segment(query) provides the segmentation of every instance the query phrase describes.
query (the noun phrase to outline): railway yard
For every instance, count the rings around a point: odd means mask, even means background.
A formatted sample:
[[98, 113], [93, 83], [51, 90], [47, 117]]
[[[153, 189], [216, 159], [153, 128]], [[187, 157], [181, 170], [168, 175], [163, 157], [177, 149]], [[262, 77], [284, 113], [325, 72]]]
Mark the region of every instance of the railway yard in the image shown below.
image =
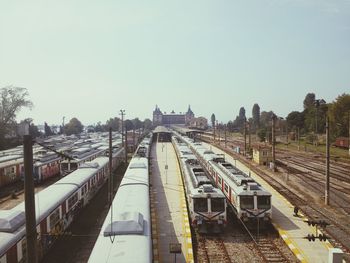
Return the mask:
[[[173, 262], [177, 254], [177, 262], [328, 262], [328, 250], [332, 248], [342, 249], [344, 262], [350, 262], [350, 163], [339, 158], [332, 158], [330, 164], [330, 182], [329, 205], [324, 205], [325, 173], [325, 157], [320, 153], [306, 152], [285, 148], [276, 149], [276, 171], [272, 171], [269, 167], [257, 164], [242, 154], [237, 153], [236, 148], [243, 146], [242, 138], [228, 137], [227, 142], [215, 140], [208, 134], [200, 137], [203, 142], [197, 145], [186, 138], [175, 143], [171, 141], [170, 131], [165, 129], [154, 130], [153, 136], [141, 143], [137, 152], [131, 159], [133, 168], [120, 166], [115, 174], [114, 188], [117, 194], [111, 204], [109, 200], [106, 174], [103, 178], [96, 172], [99, 192], [95, 194], [93, 185], [87, 184], [86, 190], [82, 190], [81, 196], [90, 191], [95, 195], [83, 209], [77, 201], [77, 207], [72, 220], [59, 234], [52, 232], [51, 217], [47, 216], [47, 231], [42, 222], [38, 222], [41, 230], [39, 242], [48, 242], [44, 235], [59, 238], [52, 244], [43, 246], [47, 250], [41, 257], [41, 262], [96, 262], [100, 255], [106, 255], [104, 262], [110, 262], [117, 258], [123, 262], [137, 262], [134, 253], [136, 244], [142, 244], [143, 250], [136, 256], [144, 258], [144, 262]], [[243, 199], [241, 195], [231, 196], [236, 190], [224, 178], [232, 178], [212, 169], [216, 165], [216, 159], [207, 158], [208, 151], [200, 147], [207, 147], [212, 155], [225, 157], [225, 161], [234, 165], [242, 178], [243, 193], [253, 188], [254, 196], [259, 196], [256, 192], [268, 193], [272, 200], [263, 202], [257, 199], [243, 209]], [[132, 237], [141, 230], [130, 229], [112, 234], [118, 237], [115, 243], [106, 242], [112, 237], [105, 234], [107, 225], [121, 216], [136, 218], [130, 212], [142, 214], [142, 241]], [[1, 187], [0, 211], [13, 210], [25, 200], [21, 181]], [[1, 243], [0, 263], [17, 262], [26, 259], [19, 246], [23, 247], [22, 237], [18, 237], [18, 245]], [[134, 190], [125, 190], [132, 185], [139, 187], [147, 187], [152, 196], [135, 202], [131, 205], [120, 200], [127, 200]], [[58, 184], [63, 177], [68, 181], [69, 173], [59, 176], [51, 176], [36, 185], [36, 194]], [[129, 175], [137, 176], [137, 172], [145, 167], [139, 162], [145, 158], [149, 161], [149, 181], [129, 183]], [[198, 200], [214, 200], [213, 189], [220, 189], [226, 197], [227, 207], [223, 210], [216, 204], [199, 204]], [[57, 224], [65, 224], [64, 214], [71, 205], [69, 200], [66, 207], [60, 204], [60, 219]], [[107, 142], [103, 139], [104, 143], [89, 142], [90, 148], [107, 150]], [[180, 244], [180, 250], [171, 252], [170, 244]], [[120, 147], [120, 136], [115, 135], [115, 147]], [[77, 171], [84, 169], [84, 165], [78, 164]], [[317, 239], [323, 235], [327, 241], [323, 242]], [[280, 199], [286, 210], [279, 208]], [[212, 232], [216, 227], [221, 228], [220, 232]], [[95, 156], [81, 162], [93, 161]], [[152, 251], [144, 251], [148, 246], [152, 247]], [[136, 175], [127, 171], [134, 168]], [[187, 166], [186, 160], [191, 160], [191, 166]], [[68, 147], [60, 141], [60, 147]], [[197, 160], [192, 172], [193, 160]], [[17, 170], [21, 170], [20, 164], [16, 164]], [[123, 180], [124, 171], [128, 176]], [[264, 208], [259, 212], [259, 204]], [[47, 214], [52, 216], [54, 209]], [[120, 224], [124, 219], [113, 223]], [[204, 174], [208, 177], [202, 182]], [[191, 180], [194, 185], [188, 187]], [[315, 223], [322, 223], [315, 228]], [[172, 137], [181, 135], [174, 133]], [[199, 163], [203, 170], [199, 171]], [[151, 218], [146, 217], [148, 212]]]
[[[344, 251], [344, 257], [348, 262], [350, 259], [350, 193], [350, 166], [349, 162], [343, 162], [336, 158], [331, 159], [330, 166], [330, 193], [329, 206], [324, 205], [325, 179], [325, 156], [319, 153], [309, 152], [308, 153], [289, 149], [276, 149], [276, 163], [278, 168], [276, 172], [272, 172], [266, 167], [255, 164], [249, 159], [237, 153], [233, 150], [236, 146], [241, 147], [245, 144], [242, 139], [232, 140], [228, 139], [225, 147], [223, 142], [215, 144], [221, 149], [228, 153], [254, 171], [262, 178], [272, 186], [282, 195], [288, 199], [293, 205], [298, 207], [306, 216], [311, 221], [325, 221], [329, 224], [325, 227], [320, 227], [325, 234], [329, 237], [329, 242]], [[203, 139], [208, 141], [208, 137]]]

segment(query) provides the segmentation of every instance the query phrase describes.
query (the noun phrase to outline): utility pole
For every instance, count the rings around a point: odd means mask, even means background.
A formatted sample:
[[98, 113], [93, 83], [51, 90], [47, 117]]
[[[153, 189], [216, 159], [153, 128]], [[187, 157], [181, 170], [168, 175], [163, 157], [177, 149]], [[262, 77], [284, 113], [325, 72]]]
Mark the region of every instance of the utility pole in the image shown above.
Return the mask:
[[251, 129], [249, 121], [247, 122], [248, 130], [248, 150], [250, 153], [251, 145]]
[[350, 109], [348, 112], [348, 126], [349, 130], [348, 143], [349, 155], [350, 157]]
[[247, 137], [246, 134], [247, 136], [246, 121], [246, 117], [244, 120], [244, 156], [246, 156], [247, 149], [247, 145], [246, 138]]
[[125, 163], [127, 163], [127, 153], [126, 140], [126, 138], [124, 143], [124, 120], [125, 110], [122, 110], [121, 108], [120, 113], [122, 118], [121, 125], [122, 123], [121, 127], [122, 141], [123, 147], [124, 145], [125, 155]]
[[135, 151], [135, 127], [133, 127], [133, 151]]
[[65, 120], [65, 116], [63, 116], [62, 125], [62, 132], [64, 135], [64, 130]]
[[224, 127], [225, 135], [225, 149], [227, 146], [227, 127], [226, 123]]
[[112, 166], [112, 129], [110, 126], [109, 131], [109, 178], [108, 182], [109, 198], [109, 203], [111, 204], [113, 196], [113, 183]]
[[218, 138], [218, 142], [220, 146], [220, 131], [218, 123], [218, 120], [216, 120], [216, 127]]
[[325, 193], [325, 205], [329, 205], [329, 184], [330, 166], [330, 143], [329, 124], [329, 117], [327, 112], [326, 115], [326, 174]]
[[315, 101], [316, 105], [316, 115], [315, 119], [316, 117], [315, 124], [315, 129], [316, 145], [316, 150], [317, 152], [318, 142], [318, 133], [317, 120], [318, 112], [319, 100], [317, 100]]
[[297, 130], [298, 144], [298, 150], [300, 150], [300, 129], [298, 126]]
[[275, 124], [276, 116], [277, 115], [273, 114], [272, 119], [272, 159], [273, 167], [273, 171], [276, 171], [275, 162]]
[[37, 241], [36, 222], [35, 205], [34, 190], [33, 167], [33, 152], [32, 145], [33, 143], [31, 135], [24, 135], [23, 141], [24, 159], [24, 168], [25, 176], [24, 180], [25, 202], [25, 208], [26, 228], [26, 232], [27, 248], [26, 252], [27, 262], [32, 263], [37, 263]]

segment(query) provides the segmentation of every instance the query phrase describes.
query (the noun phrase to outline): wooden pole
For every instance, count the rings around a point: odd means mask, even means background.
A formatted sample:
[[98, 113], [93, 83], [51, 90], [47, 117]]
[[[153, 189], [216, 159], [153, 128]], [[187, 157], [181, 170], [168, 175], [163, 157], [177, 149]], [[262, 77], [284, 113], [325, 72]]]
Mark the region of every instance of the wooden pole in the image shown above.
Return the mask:
[[109, 202], [111, 203], [113, 199], [113, 184], [112, 163], [112, 154], [113, 156], [112, 149], [112, 129], [110, 126], [109, 131], [109, 178], [108, 182], [109, 198]]
[[325, 192], [325, 205], [329, 205], [329, 184], [330, 166], [330, 145], [329, 122], [329, 118], [327, 113], [326, 120], [326, 173]]
[[24, 180], [25, 202], [26, 233], [27, 248], [26, 252], [27, 262], [32, 263], [37, 263], [38, 259], [37, 258], [37, 239], [36, 224], [35, 203], [34, 190], [33, 167], [33, 160], [32, 137], [29, 135], [24, 135], [24, 139], [23, 143], [24, 147], [24, 171], [25, 175]]

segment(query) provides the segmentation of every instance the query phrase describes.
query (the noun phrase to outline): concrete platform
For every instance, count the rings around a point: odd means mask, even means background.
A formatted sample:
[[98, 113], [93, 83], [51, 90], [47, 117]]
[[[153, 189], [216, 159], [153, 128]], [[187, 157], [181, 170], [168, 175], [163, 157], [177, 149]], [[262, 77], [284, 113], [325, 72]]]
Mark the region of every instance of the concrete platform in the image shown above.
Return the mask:
[[[328, 262], [329, 250], [334, 247], [327, 241], [323, 242], [319, 241], [318, 239], [313, 242], [303, 238], [309, 234], [315, 234], [316, 229], [312, 226], [310, 226], [305, 222], [306, 218], [302, 214], [298, 217], [293, 216], [294, 210], [294, 206], [276, 191], [255, 173], [251, 171], [251, 176], [267, 190], [272, 194], [272, 201], [273, 211], [272, 213], [273, 223], [276, 228], [285, 242], [301, 262], [316, 262], [320, 263], [324, 262]], [[248, 174], [250, 169], [244, 165], [219, 149], [217, 147], [211, 146], [212, 150], [216, 153], [224, 153], [226, 159], [234, 164], [236, 162], [237, 167]]]
[[174, 262], [175, 254], [170, 254], [170, 244], [181, 244], [181, 253], [176, 254], [176, 262], [193, 262], [193, 256], [191, 236], [183, 185], [181, 174], [176, 155], [173, 145], [169, 142], [155, 143], [152, 148], [151, 155], [151, 185], [152, 183], [151, 195], [152, 233], [154, 252], [154, 262]]

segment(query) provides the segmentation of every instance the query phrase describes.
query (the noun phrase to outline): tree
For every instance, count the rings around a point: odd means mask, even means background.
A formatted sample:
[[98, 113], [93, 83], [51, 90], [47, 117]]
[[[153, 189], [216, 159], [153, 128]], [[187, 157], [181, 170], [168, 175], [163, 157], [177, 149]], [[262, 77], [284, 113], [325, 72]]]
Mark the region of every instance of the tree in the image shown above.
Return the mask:
[[286, 119], [288, 127], [295, 128], [293, 129], [297, 128], [302, 129], [304, 126], [304, 120], [305, 122], [304, 114], [303, 112], [293, 111], [290, 113], [289, 113]]
[[271, 119], [272, 121], [272, 115], [273, 117], [274, 113], [273, 111], [268, 111], [270, 112], [263, 111], [262, 113], [261, 111], [260, 118], [260, 125], [264, 127], [269, 127], [270, 125]]
[[132, 121], [135, 129], [140, 129], [142, 126], [142, 122], [137, 118], [133, 119]]
[[329, 113], [332, 131], [332, 134], [336, 137], [343, 136], [347, 137], [349, 133], [349, 125], [350, 103], [350, 94], [346, 94], [344, 93], [336, 98], [334, 102], [330, 105], [329, 109]]
[[241, 107], [239, 111], [239, 116], [237, 116], [233, 123], [234, 130], [235, 129], [240, 130], [242, 133], [244, 129], [244, 124], [246, 121], [245, 108], [243, 107]]
[[215, 128], [215, 122], [216, 120], [214, 112], [211, 116], [211, 121], [213, 129]]
[[53, 135], [53, 133], [51, 129], [45, 121], [44, 126], [45, 136], [49, 136]]
[[83, 126], [81, 122], [76, 118], [74, 117], [66, 124], [64, 128], [64, 132], [68, 135], [74, 134], [78, 134], [82, 132], [83, 130]]
[[145, 130], [149, 130], [148, 131], [152, 129], [152, 125], [153, 125], [151, 120], [147, 118], [143, 121], [143, 126]]
[[113, 117], [115, 118], [110, 118], [110, 119], [106, 121], [106, 125], [105, 125], [107, 129], [106, 132], [111, 126], [112, 130], [113, 131], [119, 131], [120, 127], [120, 125], [121, 119], [117, 117]]
[[14, 125], [16, 123], [15, 119], [17, 114], [23, 107], [27, 107], [31, 109], [33, 106], [32, 102], [28, 98], [29, 94], [27, 89], [19, 87], [7, 86], [0, 89], [0, 150], [5, 146], [5, 136], [10, 130]]
[[252, 111], [252, 120], [253, 130], [257, 130], [260, 126], [260, 108], [258, 104], [256, 102], [253, 106]]
[[132, 130], [134, 126], [132, 121], [128, 119], [124, 121], [125, 125], [125, 130], [127, 131]]
[[33, 138], [40, 137], [41, 135], [41, 133], [39, 131], [37, 126], [35, 125], [33, 124], [35, 123], [30, 123], [29, 129], [29, 133], [32, 137]]
[[308, 93], [305, 98], [303, 102], [304, 110], [305, 110], [311, 107], [314, 107], [315, 103], [315, 94], [313, 93]]

